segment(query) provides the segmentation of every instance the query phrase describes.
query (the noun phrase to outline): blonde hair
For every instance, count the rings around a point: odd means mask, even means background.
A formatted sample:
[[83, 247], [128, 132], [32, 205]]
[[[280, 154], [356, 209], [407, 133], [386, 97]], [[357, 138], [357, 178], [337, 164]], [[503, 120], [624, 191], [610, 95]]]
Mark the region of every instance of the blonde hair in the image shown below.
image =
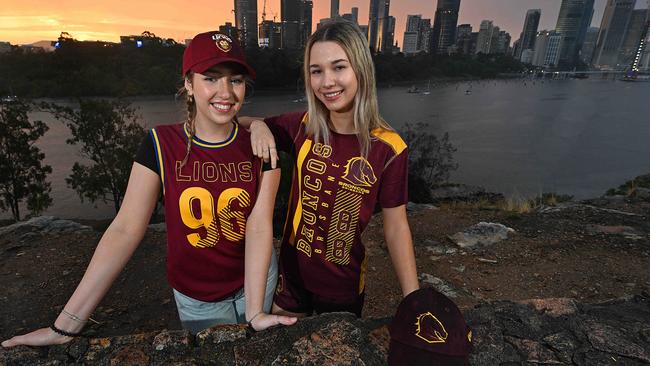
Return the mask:
[[315, 141], [321, 141], [328, 145], [330, 140], [329, 119], [329, 111], [323, 103], [317, 99], [311, 86], [310, 77], [310, 53], [315, 42], [335, 41], [345, 52], [358, 81], [358, 89], [354, 99], [353, 116], [354, 127], [361, 149], [362, 156], [367, 157], [370, 149], [371, 140], [370, 131], [376, 128], [392, 129], [388, 123], [380, 116], [377, 99], [375, 69], [367, 41], [356, 24], [349, 21], [343, 20], [336, 20], [325, 24], [316, 30], [309, 38], [305, 48], [304, 67], [305, 90], [308, 103], [308, 111], [309, 121], [306, 127], [307, 135], [313, 137]]

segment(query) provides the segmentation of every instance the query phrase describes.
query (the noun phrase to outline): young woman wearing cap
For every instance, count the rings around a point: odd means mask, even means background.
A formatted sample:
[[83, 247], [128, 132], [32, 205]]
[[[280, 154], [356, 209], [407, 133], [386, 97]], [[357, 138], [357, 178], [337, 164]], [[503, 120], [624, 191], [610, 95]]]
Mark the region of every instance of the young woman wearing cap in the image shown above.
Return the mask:
[[[265, 123], [251, 118], [240, 118], [240, 123], [251, 127], [253, 151], [264, 158], [275, 157], [275, 147], [291, 153], [297, 161], [294, 170], [290, 205], [279, 260], [280, 274], [274, 300], [274, 312], [298, 315], [336, 311], [348, 311], [361, 315], [364, 300], [367, 257], [360, 238], [378, 202], [382, 208], [385, 240], [404, 296], [419, 288], [412, 242], [405, 207], [407, 200], [407, 148], [401, 137], [379, 116], [376, 93], [374, 67], [366, 40], [356, 25], [346, 21], [334, 21], [319, 28], [309, 39], [306, 46], [304, 70], [308, 112], [292, 113], [266, 119]], [[271, 136], [267, 126], [274, 132]]]
[[272, 211], [279, 178], [279, 170], [264, 170], [261, 161], [252, 154], [249, 134], [234, 121], [243, 102], [245, 91], [245, 77], [254, 78], [254, 72], [248, 65], [238, 44], [224, 34], [209, 32], [197, 35], [185, 51], [183, 59], [184, 88], [187, 95], [188, 121], [179, 125], [159, 126], [152, 129], [138, 152], [120, 211], [104, 234], [79, 285], [52, 326], [4, 341], [1, 346], [58, 344], [67, 342], [80, 333], [90, 315], [126, 264], [144, 235], [152, 212], [161, 191], [164, 197], [168, 247], [167, 266], [168, 279], [172, 287], [183, 327], [193, 332], [221, 323], [248, 322], [256, 331], [278, 324], [293, 324], [295, 318], [267, 314], [277, 274], [272, 253]]

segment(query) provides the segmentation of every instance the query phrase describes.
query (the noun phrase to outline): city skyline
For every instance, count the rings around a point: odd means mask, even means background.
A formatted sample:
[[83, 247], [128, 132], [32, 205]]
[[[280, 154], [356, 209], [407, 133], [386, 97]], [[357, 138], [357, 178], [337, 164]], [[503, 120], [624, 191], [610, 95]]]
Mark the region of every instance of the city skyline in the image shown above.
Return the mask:
[[[176, 21], [181, 9], [187, 8], [179, 2], [170, 1], [147, 8], [147, 15], [137, 16], [146, 2], [115, 4], [88, 3], [77, 0], [68, 1], [70, 9], [64, 9], [52, 3], [36, 5], [32, 2], [8, 0], [9, 4], [0, 11], [0, 41], [7, 41], [13, 44], [27, 44], [39, 41], [56, 39], [61, 31], [66, 31], [79, 40], [95, 40], [118, 41], [120, 35], [140, 34], [144, 29], [163, 37], [182, 41], [205, 29], [215, 29], [226, 22], [235, 23], [233, 0], [196, 1], [193, 9], [183, 10], [188, 13], [182, 17], [187, 20], [184, 24]], [[535, 0], [461, 0], [458, 24], [471, 24], [477, 29], [482, 20], [492, 20], [504, 30], [516, 36], [520, 33], [526, 11], [532, 8], [540, 8], [542, 12], [539, 29], [554, 29], [561, 1]], [[396, 18], [395, 37], [401, 45], [402, 36], [405, 29], [407, 14], [422, 14], [423, 18], [434, 18], [437, 1], [401, 0], [391, 4], [390, 15]], [[340, 2], [339, 13], [348, 13], [352, 7], [359, 7], [359, 24], [368, 24], [369, 0], [344, 0]], [[331, 0], [315, 0], [313, 6], [313, 29], [321, 18], [329, 18]], [[280, 20], [280, 0], [266, 0], [266, 18]], [[596, 0], [592, 26], [599, 26], [606, 3], [606, 0]], [[258, 0], [258, 24], [260, 23], [264, 0]], [[215, 8], [215, 3], [220, 5], [215, 12], [193, 10]], [[637, 1], [637, 8], [645, 6], [645, 1]]]

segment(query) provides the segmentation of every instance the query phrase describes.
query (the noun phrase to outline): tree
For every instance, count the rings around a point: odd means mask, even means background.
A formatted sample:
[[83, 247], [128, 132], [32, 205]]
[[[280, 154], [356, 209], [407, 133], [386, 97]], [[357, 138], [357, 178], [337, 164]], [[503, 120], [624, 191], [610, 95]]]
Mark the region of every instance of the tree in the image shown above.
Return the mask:
[[458, 168], [458, 164], [454, 162], [453, 155], [457, 150], [449, 140], [449, 134], [446, 132], [440, 140], [434, 134], [426, 132], [431, 129], [428, 123], [419, 122], [415, 124], [406, 123], [402, 135], [409, 149], [409, 200], [415, 202], [428, 202], [432, 201], [430, 189], [448, 181], [451, 172]]
[[79, 110], [50, 103], [43, 103], [42, 107], [54, 114], [55, 118], [65, 123], [70, 130], [72, 135], [66, 142], [72, 145], [80, 145], [80, 151], [82, 156], [91, 161], [89, 166], [75, 161], [71, 174], [66, 180], [67, 184], [75, 190], [82, 200], [87, 199], [93, 203], [100, 199], [105, 203], [109, 201], [114, 203], [115, 212], [118, 211], [124, 196], [134, 156], [145, 134], [144, 129], [139, 122], [140, 118], [136, 114], [136, 110], [128, 102], [116, 101], [81, 99]]
[[53, 202], [50, 197], [51, 185], [46, 180], [46, 175], [52, 172], [51, 166], [42, 164], [44, 155], [34, 143], [49, 130], [45, 123], [38, 121], [29, 121], [28, 114], [31, 110], [31, 105], [21, 101], [0, 103], [0, 208], [3, 212], [10, 208], [15, 221], [20, 221], [20, 206], [22, 201], [26, 199], [27, 209], [33, 214], [38, 214], [48, 207]]

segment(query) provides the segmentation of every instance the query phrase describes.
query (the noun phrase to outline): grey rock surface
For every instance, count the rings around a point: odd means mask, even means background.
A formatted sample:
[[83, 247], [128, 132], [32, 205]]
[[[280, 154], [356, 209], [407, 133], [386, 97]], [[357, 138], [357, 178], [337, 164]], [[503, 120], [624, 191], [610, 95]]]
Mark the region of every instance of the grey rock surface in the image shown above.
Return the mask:
[[[185, 331], [166, 331], [107, 338], [79, 338], [65, 345], [36, 348], [26, 347], [0, 348], [0, 365], [156, 365], [386, 365], [390, 339], [388, 328], [391, 319], [358, 319], [349, 313], [332, 313], [303, 319], [292, 327], [280, 327], [252, 334], [247, 333], [244, 325], [228, 325], [211, 328], [194, 337]], [[476, 366], [537, 365], [567, 365], [590, 366], [619, 365], [650, 365], [650, 298], [646, 294], [597, 304], [581, 304], [566, 298], [538, 299], [519, 302], [502, 301], [481, 304], [464, 312], [465, 319], [472, 329], [474, 349], [470, 357], [471, 364]]]
[[410, 202], [408, 202], [407, 207], [407, 211], [412, 212], [418, 212], [428, 210], [438, 210], [439, 208], [431, 204], [422, 204]]
[[450, 236], [449, 238], [461, 248], [471, 248], [479, 246], [485, 246], [497, 243], [498, 242], [507, 239], [509, 234], [514, 233], [514, 229], [508, 227], [502, 224], [496, 223], [481, 222], [463, 231]]
[[91, 227], [69, 220], [58, 219], [58, 218], [51, 216], [38, 216], [25, 221], [20, 222], [0, 228], [0, 236], [9, 235], [22, 235], [30, 233], [51, 234], [56, 234], [78, 232], [87, 232], [92, 231]]

